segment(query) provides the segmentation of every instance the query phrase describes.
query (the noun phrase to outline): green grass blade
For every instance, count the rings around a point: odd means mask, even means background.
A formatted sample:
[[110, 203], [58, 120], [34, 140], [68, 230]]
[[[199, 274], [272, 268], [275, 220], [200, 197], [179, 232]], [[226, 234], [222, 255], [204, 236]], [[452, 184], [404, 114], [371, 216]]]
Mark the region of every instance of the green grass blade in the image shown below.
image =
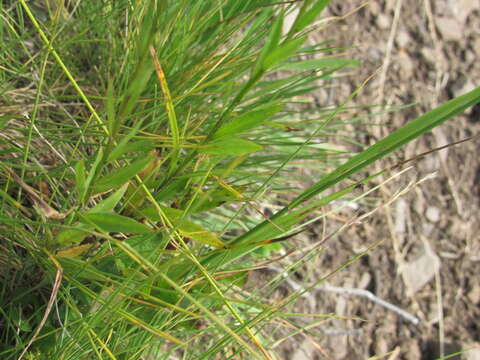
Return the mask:
[[81, 219], [88, 224], [94, 224], [99, 230], [107, 232], [121, 232], [133, 234], [146, 234], [151, 233], [154, 231], [147, 226], [129, 217], [123, 216], [113, 213], [101, 213], [95, 212], [81, 215]]
[[126, 183], [117, 190], [107, 198], [101, 201], [87, 212], [88, 213], [95, 213], [110, 212], [114, 210], [114, 209], [117, 205], [122, 199], [129, 185], [129, 184]]
[[86, 189], [86, 176], [85, 163], [83, 159], [79, 161], [78, 161], [75, 167], [75, 169], [76, 189], [80, 199], [83, 199], [85, 195]]
[[[194, 241], [204, 245], [208, 245], [216, 247], [224, 247], [225, 245], [217, 235], [192, 221], [185, 218], [185, 215], [183, 210], [160, 206], [163, 212], [181, 236], [192, 239]], [[158, 213], [156, 207], [152, 206], [142, 210], [142, 214], [148, 218], [152, 222], [162, 221], [161, 217]]]
[[279, 65], [279, 69], [286, 70], [299, 70], [303, 71], [320, 70], [332, 68], [354, 67], [358, 67], [361, 63], [357, 60], [352, 59], [336, 58], [322, 58], [316, 59], [305, 60], [294, 62], [287, 62]]
[[300, 46], [306, 41], [307, 37], [303, 36], [302, 37], [291, 40], [288, 42], [283, 44], [271, 52], [267, 55], [262, 63], [262, 69], [266, 70], [271, 68], [277, 64], [289, 58], [295, 54]]
[[238, 135], [255, 127], [259, 125], [263, 122], [269, 119], [283, 108], [283, 105], [275, 105], [267, 107], [261, 109], [244, 114], [224, 125], [213, 135], [213, 140], [217, 140], [224, 137], [229, 137], [233, 136]]
[[315, 2], [311, 7], [311, 8], [307, 10], [307, 6], [314, 1], [305, 1], [304, 7], [295, 20], [290, 31], [289, 36], [293, 34], [301, 31], [311, 24], [319, 15], [325, 8], [329, 4], [331, 0], [320, 0]]
[[94, 187], [94, 192], [103, 192], [124, 184], [135, 176], [141, 171], [152, 161], [153, 157], [151, 156], [141, 156], [141, 157], [128, 166], [119, 169], [113, 172], [98, 180]]
[[274, 22], [270, 33], [265, 43], [259, 56], [256, 64], [253, 70], [253, 74], [262, 72], [264, 65], [265, 60], [270, 53], [277, 49], [280, 42], [280, 39], [282, 35], [282, 31], [284, 19], [284, 11], [282, 11], [276, 17]]
[[251, 141], [239, 138], [230, 138], [222, 140], [213, 141], [200, 148], [199, 147], [199, 152], [205, 154], [225, 156], [239, 156], [255, 152], [262, 150], [262, 146], [259, 145]]
[[174, 147], [174, 152], [172, 155], [172, 159], [170, 167], [172, 171], [176, 165], [180, 143], [180, 135], [177, 118], [175, 111], [174, 105], [167, 80], [155, 50], [151, 45], [150, 50], [154, 62], [157, 75], [159, 81], [161, 86], [165, 101], [165, 106], [167, 111], [167, 115], [170, 127], [173, 149]]

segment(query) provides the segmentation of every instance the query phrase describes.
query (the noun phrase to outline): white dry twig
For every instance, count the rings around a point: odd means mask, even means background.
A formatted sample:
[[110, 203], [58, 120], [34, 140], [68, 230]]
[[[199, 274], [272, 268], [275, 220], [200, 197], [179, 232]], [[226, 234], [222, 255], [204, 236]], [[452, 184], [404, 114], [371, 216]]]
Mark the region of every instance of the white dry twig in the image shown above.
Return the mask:
[[[374, 303], [379, 305], [397, 314], [406, 320], [416, 325], [417, 325], [421, 322], [417, 317], [398, 307], [381, 299], [368, 290], [353, 288], [344, 288], [325, 285], [327, 286], [318, 286], [312, 289], [315, 291], [322, 291], [333, 292], [341, 294], [358, 296], [367, 298]], [[281, 274], [285, 278], [285, 282], [295, 290], [301, 292], [301, 296], [307, 298], [311, 298], [312, 293], [305, 291], [304, 287], [291, 279], [286, 271], [273, 265], [270, 265], [266, 268]]]

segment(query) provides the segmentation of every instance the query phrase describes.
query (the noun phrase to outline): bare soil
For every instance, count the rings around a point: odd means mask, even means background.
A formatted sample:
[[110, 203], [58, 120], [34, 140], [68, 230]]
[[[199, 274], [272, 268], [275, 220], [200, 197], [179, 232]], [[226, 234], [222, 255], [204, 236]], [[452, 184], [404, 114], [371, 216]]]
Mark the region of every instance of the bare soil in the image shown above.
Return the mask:
[[[328, 240], [322, 253], [294, 274], [291, 280], [299, 284], [312, 284], [361, 253], [371, 245], [379, 243], [375, 249], [328, 279], [327, 284], [345, 289], [352, 288], [367, 290], [379, 298], [408, 312], [419, 320], [418, 324], [362, 296], [321, 291], [313, 292], [309, 299], [301, 298], [295, 306], [295, 311], [313, 313], [331, 313], [348, 318], [328, 321], [316, 328], [296, 335], [280, 344], [277, 349], [280, 359], [364, 359], [376, 356], [387, 359], [435, 359], [464, 349], [473, 349], [450, 359], [480, 359], [480, 224], [479, 220], [480, 192], [480, 162], [477, 152], [479, 139], [474, 139], [411, 162], [413, 167], [372, 194], [372, 203], [391, 204], [380, 207], [375, 213]], [[315, 100], [320, 103], [332, 97], [339, 102], [353, 91], [371, 74], [378, 72], [352, 103], [358, 107], [356, 116], [378, 111], [361, 107], [374, 104], [399, 105], [418, 103], [407, 109], [373, 117], [368, 121], [378, 124], [355, 128], [357, 140], [364, 144], [379, 138], [436, 106], [480, 85], [480, 2], [476, 0], [373, 0], [356, 12], [362, 1], [336, 1], [330, 5], [327, 15], [341, 17], [354, 11], [335, 25], [314, 33], [318, 40], [332, 39], [336, 45], [351, 47], [348, 55], [362, 60], [363, 65], [338, 88], [318, 91]], [[392, 158], [368, 169], [373, 172], [437, 147], [480, 134], [480, 109], [478, 105], [465, 114], [457, 117], [394, 154]], [[333, 229], [339, 228], [357, 214], [372, 210], [363, 202], [356, 211], [347, 208], [336, 216], [330, 217], [306, 238], [298, 240], [300, 247], [320, 240]], [[275, 272], [263, 271], [263, 276], [271, 277]], [[285, 283], [284, 295], [293, 290]], [[395, 196], [404, 189], [404, 195]]]

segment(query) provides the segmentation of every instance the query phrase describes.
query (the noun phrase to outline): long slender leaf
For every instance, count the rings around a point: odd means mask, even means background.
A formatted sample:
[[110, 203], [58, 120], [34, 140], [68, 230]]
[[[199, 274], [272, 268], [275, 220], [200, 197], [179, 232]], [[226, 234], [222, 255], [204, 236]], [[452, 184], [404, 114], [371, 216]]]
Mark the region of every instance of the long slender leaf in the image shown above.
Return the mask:
[[212, 141], [203, 147], [199, 149], [200, 153], [215, 155], [230, 156], [239, 156], [262, 150], [262, 146], [250, 141], [243, 139], [234, 137], [234, 138], [221, 139], [216, 141]]
[[[184, 211], [179, 209], [175, 209], [167, 207], [161, 206], [161, 208], [169, 220], [182, 236], [189, 238], [201, 244], [217, 247], [223, 247], [225, 245], [216, 234], [185, 218]], [[152, 206], [143, 210], [142, 212], [150, 221], [160, 221], [162, 220], [157, 211], [156, 207]]]
[[151, 156], [142, 156], [131, 164], [123, 168], [121, 168], [102, 178], [95, 184], [94, 189], [97, 192], [101, 192], [106, 191], [118, 186], [122, 185], [131, 179], [135, 176], [141, 171], [152, 161], [153, 157]]
[[301, 37], [296, 39], [291, 40], [288, 42], [283, 44], [268, 54], [262, 64], [263, 70], [270, 69], [277, 64], [289, 58], [294, 55], [300, 46], [306, 41], [306, 37]]
[[330, 68], [355, 67], [359, 66], [361, 64], [358, 60], [338, 58], [322, 58], [320, 59], [303, 60], [294, 62], [286, 62], [279, 66], [279, 69], [288, 70], [300, 70], [304, 71], [313, 70], [320, 70]]
[[217, 140], [224, 137], [228, 137], [238, 135], [255, 127], [271, 117], [284, 107], [281, 105], [275, 105], [269, 107], [263, 108], [260, 110], [253, 111], [242, 115], [230, 122], [222, 126], [213, 136], [213, 140]]
[[[314, 1], [314, 5], [309, 9], [305, 11], [301, 11], [297, 17], [291, 29], [290, 34], [298, 33], [304, 29], [312, 23], [326, 7], [330, 2], [332, 0], [320, 0], [318, 1]], [[306, 1], [306, 4], [313, 1]], [[306, 5], [304, 5], [306, 10]]]
[[103, 231], [108, 232], [121, 232], [133, 234], [147, 234], [152, 232], [153, 230], [147, 226], [129, 217], [123, 216], [113, 213], [96, 213], [83, 214], [82, 218], [84, 222], [86, 220], [87, 224], [93, 223], [97, 228]]

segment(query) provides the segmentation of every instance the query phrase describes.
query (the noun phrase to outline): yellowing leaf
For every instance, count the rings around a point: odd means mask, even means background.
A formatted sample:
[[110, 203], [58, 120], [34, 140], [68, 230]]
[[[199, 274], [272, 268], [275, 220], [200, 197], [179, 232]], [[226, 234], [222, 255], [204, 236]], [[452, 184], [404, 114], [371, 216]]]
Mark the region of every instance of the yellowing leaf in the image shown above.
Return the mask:
[[56, 254], [57, 257], [66, 258], [71, 258], [79, 256], [90, 249], [94, 244], [84, 244], [67, 249], [58, 251]]
[[182, 221], [178, 228], [179, 233], [183, 236], [189, 238], [202, 244], [209, 245], [217, 247], [224, 247], [225, 245], [218, 237], [217, 235], [190, 221]]

